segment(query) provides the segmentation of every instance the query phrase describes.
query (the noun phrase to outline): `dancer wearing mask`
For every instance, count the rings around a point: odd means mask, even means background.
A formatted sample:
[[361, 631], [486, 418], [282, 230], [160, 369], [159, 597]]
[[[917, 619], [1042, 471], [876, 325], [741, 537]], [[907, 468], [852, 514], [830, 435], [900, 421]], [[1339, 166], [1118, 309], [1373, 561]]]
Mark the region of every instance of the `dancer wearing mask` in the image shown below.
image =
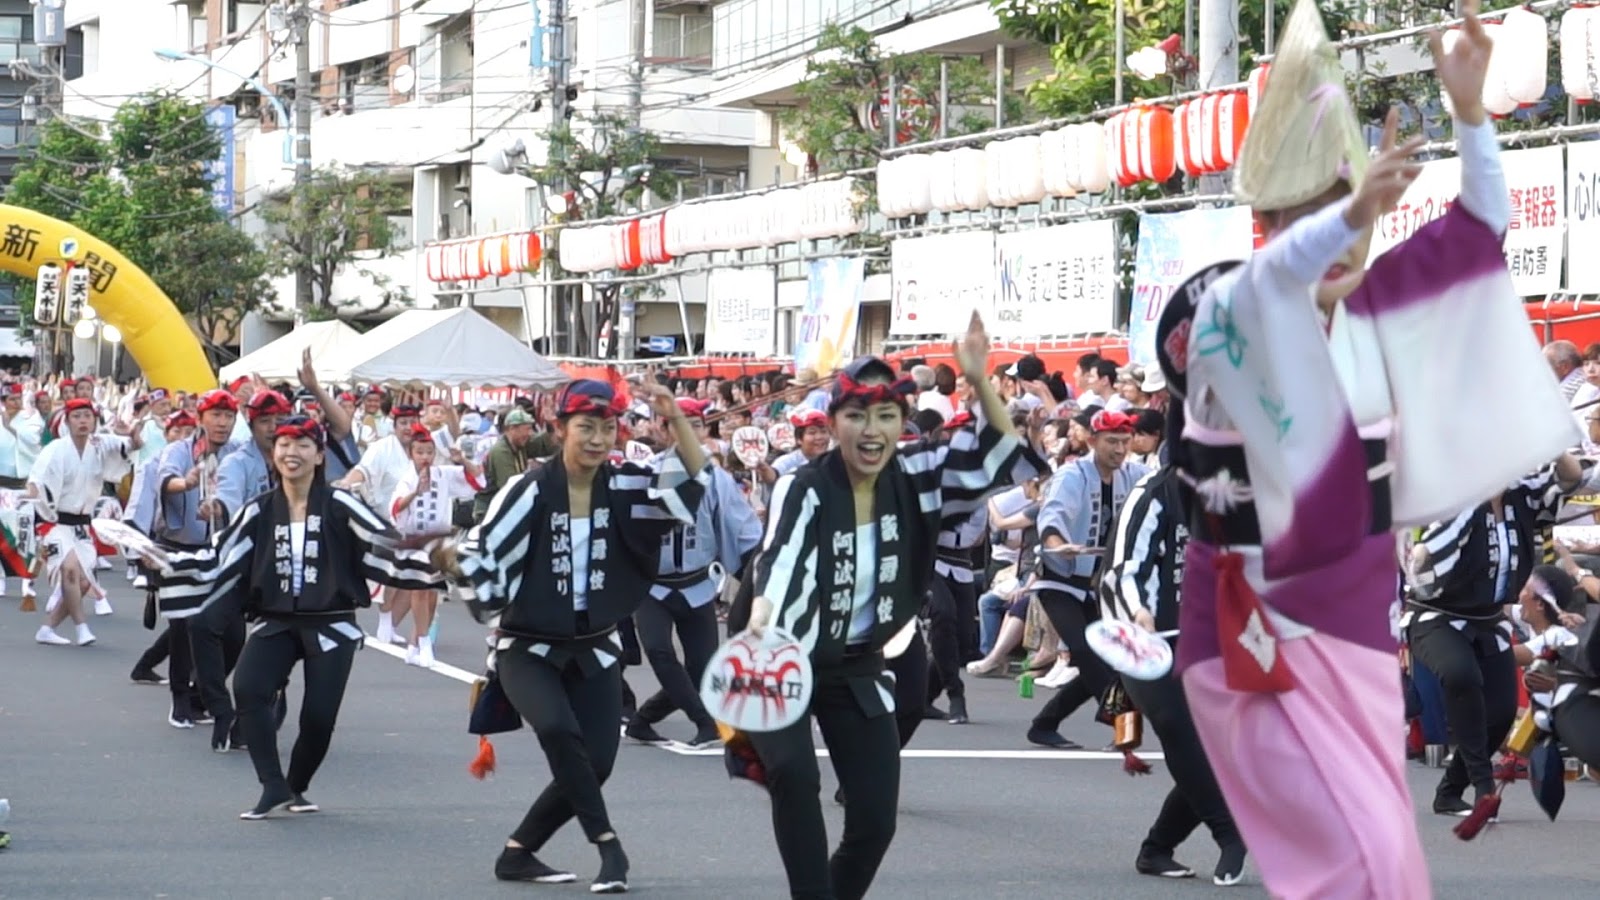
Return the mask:
[[[747, 557], [761, 543], [762, 525], [730, 473], [714, 466], [704, 500], [700, 503], [694, 524], [675, 527], [662, 543], [659, 572], [650, 588], [651, 598], [640, 605], [634, 619], [640, 644], [661, 688], [643, 703], [625, 729], [628, 737], [646, 744], [668, 743], [652, 726], [681, 709], [697, 728], [690, 746], [710, 746], [720, 742], [716, 724], [700, 699], [699, 688], [704, 669], [720, 643], [714, 603], [720, 587], [710, 568], [716, 562], [729, 577], [742, 578]], [[675, 401], [679, 410], [690, 419], [703, 416], [703, 404], [684, 398]], [[653, 462], [660, 467], [677, 442], [672, 431], [666, 430], [668, 449]], [[674, 629], [683, 648], [683, 661], [678, 660], [673, 641]]]
[[[370, 604], [366, 579], [403, 589], [420, 589], [440, 584], [422, 553], [402, 550], [399, 536], [382, 518], [348, 492], [330, 487], [323, 476], [324, 434], [319, 424], [298, 415], [278, 422], [272, 456], [279, 481], [276, 489], [247, 501], [208, 549], [168, 555], [173, 574], [159, 577], [159, 610], [171, 619], [185, 619], [227, 603], [255, 622], [239, 660], [233, 683], [240, 728], [262, 788], [259, 802], [239, 818], [260, 820], [282, 806], [297, 814], [319, 811], [305, 793], [326, 755], [355, 656], [364, 638], [355, 621], [356, 609]], [[273, 701], [296, 663], [303, 663], [304, 685], [299, 731], [286, 777], [282, 770], [273, 721]]]
[[[1459, 42], [1446, 54], [1439, 33], [1430, 36], [1436, 74], [1451, 98], [1461, 159], [1461, 197], [1446, 212], [1367, 266], [1372, 229], [1422, 171], [1412, 158], [1423, 139], [1396, 144], [1398, 115], [1391, 111], [1377, 156], [1370, 158], [1315, 2], [1300, 0], [1290, 19], [1235, 170], [1235, 197], [1255, 210], [1268, 241], [1245, 265], [1205, 270], [1172, 297], [1155, 339], [1170, 392], [1184, 406], [1171, 457], [1197, 492], [1185, 562], [1177, 664], [1200, 736], [1227, 802], [1271, 894], [1284, 899], [1431, 897], [1397, 730], [1404, 717], [1390, 616], [1398, 582], [1393, 526], [1419, 526], [1471, 507], [1577, 442], [1576, 428], [1534, 343], [1500, 248], [1510, 213], [1495, 133], [1480, 102], [1492, 45], [1469, 0]], [[1495, 416], [1462, 415], [1463, 404], [1488, 405]]]
[[[837, 448], [777, 483], [765, 541], [755, 566], [755, 597], [748, 627], [759, 633], [770, 624], [792, 633], [813, 660], [815, 684], [809, 711], [788, 729], [747, 735], [771, 798], [773, 826], [792, 897], [855, 900], [865, 896], [893, 837], [898, 807], [900, 742], [882, 649], [917, 615], [934, 576], [932, 547], [943, 522], [971, 515], [989, 493], [1020, 477], [1031, 477], [1035, 463], [1012, 427], [999, 396], [983, 381], [989, 342], [977, 314], [955, 352], [965, 374], [978, 387], [983, 419], [975, 430], [956, 432], [948, 442], [896, 444], [902, 433], [914, 384], [874, 356], [856, 359], [839, 374], [828, 405]], [[819, 800], [820, 775], [812, 737], [813, 719], [820, 728], [843, 793], [846, 824], [840, 846], [831, 858]]]
[[597, 845], [601, 862], [592, 893], [626, 892], [629, 862], [610, 820], [601, 788], [611, 773], [619, 743], [622, 700], [617, 624], [649, 599], [649, 586], [658, 574], [663, 539], [680, 524], [693, 524], [711, 472], [694, 430], [665, 389], [650, 385], [646, 395], [655, 414], [670, 421], [676, 440], [674, 453], [661, 457], [656, 468], [608, 461], [627, 402], [606, 383], [580, 378], [563, 388], [556, 403], [561, 453], [534, 471], [513, 479], [491, 504], [484, 520], [457, 551], [437, 553], [439, 566], [471, 584], [480, 611], [498, 615], [493, 665], [510, 702], [531, 725], [549, 761], [553, 778], [512, 834], [494, 867], [499, 880], [570, 883], [575, 876], [543, 864], [535, 855], [565, 823], [576, 816], [588, 840]]

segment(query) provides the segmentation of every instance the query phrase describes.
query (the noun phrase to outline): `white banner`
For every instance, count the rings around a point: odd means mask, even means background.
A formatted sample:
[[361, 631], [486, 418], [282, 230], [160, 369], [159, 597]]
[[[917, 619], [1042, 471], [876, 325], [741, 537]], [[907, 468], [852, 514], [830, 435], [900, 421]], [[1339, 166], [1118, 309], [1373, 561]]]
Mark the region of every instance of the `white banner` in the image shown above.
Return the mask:
[[774, 354], [775, 335], [776, 270], [770, 266], [736, 269], [714, 269], [708, 275], [704, 353], [747, 353], [759, 355]]
[[1567, 289], [1572, 292], [1586, 294], [1600, 293], [1600, 253], [1595, 252], [1600, 246], [1600, 142], [1583, 142], [1568, 145], [1566, 178], [1569, 218], [1567, 229]]
[[995, 241], [999, 285], [990, 333], [1002, 338], [1022, 338], [1108, 332], [1115, 328], [1117, 265], [1115, 224], [1109, 219], [1000, 234]]
[[[1560, 289], [1566, 217], [1566, 191], [1562, 151], [1558, 146], [1503, 152], [1501, 157], [1511, 204], [1511, 219], [1503, 246], [1506, 263], [1519, 296], [1542, 296]], [[1422, 174], [1409, 188], [1394, 211], [1381, 218], [1374, 231], [1368, 263], [1444, 214], [1459, 197], [1461, 174], [1460, 159], [1454, 158], [1425, 163]]]
[[996, 279], [994, 233], [985, 230], [894, 240], [891, 249], [892, 273], [892, 313], [889, 333], [893, 335], [958, 335], [966, 332], [974, 308], [992, 325]]
[[1154, 331], [1170, 295], [1189, 277], [1202, 268], [1228, 260], [1247, 260], [1253, 252], [1253, 229], [1249, 207], [1232, 207], [1189, 210], [1177, 213], [1140, 215], [1136, 249], [1134, 289], [1128, 324], [1130, 360], [1145, 366], [1155, 361]]

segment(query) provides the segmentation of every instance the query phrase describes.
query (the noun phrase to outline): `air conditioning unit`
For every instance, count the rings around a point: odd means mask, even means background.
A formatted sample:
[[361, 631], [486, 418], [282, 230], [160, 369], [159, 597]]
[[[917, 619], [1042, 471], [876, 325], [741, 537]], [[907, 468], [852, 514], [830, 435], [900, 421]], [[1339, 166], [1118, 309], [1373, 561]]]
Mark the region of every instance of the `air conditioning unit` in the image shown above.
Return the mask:
[[465, 166], [456, 166], [456, 177], [454, 188], [457, 191], [470, 191], [471, 187], [470, 169]]

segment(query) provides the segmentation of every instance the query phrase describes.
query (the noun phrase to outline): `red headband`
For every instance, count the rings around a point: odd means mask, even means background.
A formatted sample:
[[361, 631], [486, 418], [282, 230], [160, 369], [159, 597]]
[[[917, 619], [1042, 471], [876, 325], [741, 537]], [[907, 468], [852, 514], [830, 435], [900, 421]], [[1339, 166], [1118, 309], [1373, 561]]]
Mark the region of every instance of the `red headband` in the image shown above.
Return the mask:
[[231, 392], [236, 392], [246, 384], [250, 383], [250, 378], [247, 376], [241, 376], [228, 383], [227, 389]]
[[808, 408], [795, 413], [790, 416], [790, 424], [797, 431], [814, 426], [827, 427], [827, 415], [820, 411], [812, 408]]
[[685, 416], [691, 418], [703, 418], [711, 402], [684, 397], [675, 399], [675, 403]]
[[944, 428], [948, 430], [957, 430], [967, 426], [973, 422], [974, 418], [971, 412], [963, 410], [956, 414], [944, 424]]
[[166, 428], [193, 426], [197, 425], [195, 417], [185, 410], [180, 410], [167, 416], [164, 424]]
[[393, 418], [397, 419], [407, 417], [418, 417], [422, 414], [420, 408], [414, 405], [406, 404], [400, 404], [392, 407], [391, 412]]
[[270, 390], [256, 393], [248, 403], [248, 415], [251, 421], [265, 415], [287, 415], [293, 411], [287, 400], [278, 392]]
[[434, 439], [432, 433], [425, 426], [420, 423], [414, 423], [411, 427], [410, 432], [413, 439], [415, 440], [431, 442]]
[[85, 410], [93, 412], [95, 408], [93, 401], [86, 398], [71, 398], [66, 401], [64, 409], [69, 414], [76, 411]]
[[859, 402], [868, 406], [879, 403], [890, 402], [905, 403], [907, 397], [914, 395], [917, 391], [915, 382], [912, 378], [904, 376], [886, 384], [863, 385], [847, 375], [841, 372], [837, 377], [830, 408], [835, 409], [847, 402]]
[[205, 393], [200, 399], [197, 405], [198, 412], [202, 413], [213, 410], [223, 410], [237, 413], [239, 409], [238, 399], [226, 390], [216, 389]]
[[1094, 415], [1091, 420], [1090, 429], [1094, 434], [1109, 433], [1132, 434], [1135, 430], [1137, 419], [1124, 413], [1106, 410], [1102, 410]]
[[305, 417], [291, 417], [280, 421], [275, 431], [275, 437], [304, 438], [311, 439], [319, 448], [323, 446], [325, 438], [323, 429], [315, 420]]
[[561, 393], [558, 406], [558, 415], [563, 417], [580, 414], [611, 418], [620, 416], [627, 411], [628, 404], [626, 396], [616, 392], [605, 383], [586, 379], [580, 379], [569, 384]]

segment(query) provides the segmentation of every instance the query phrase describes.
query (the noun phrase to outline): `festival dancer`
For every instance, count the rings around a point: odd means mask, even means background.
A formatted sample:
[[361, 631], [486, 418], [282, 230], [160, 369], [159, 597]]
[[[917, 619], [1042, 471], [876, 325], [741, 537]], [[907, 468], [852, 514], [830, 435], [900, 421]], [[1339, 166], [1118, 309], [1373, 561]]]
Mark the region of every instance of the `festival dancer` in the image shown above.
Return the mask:
[[[697, 728], [689, 746], [704, 747], [721, 743], [715, 721], [706, 710], [699, 694], [701, 677], [719, 642], [715, 603], [720, 587], [710, 568], [719, 563], [728, 577], [743, 578], [746, 560], [762, 540], [761, 522], [733, 478], [725, 469], [715, 468], [694, 524], [678, 526], [663, 540], [659, 570], [650, 589], [651, 599], [641, 604], [634, 618], [640, 646], [662, 688], [638, 707], [624, 733], [633, 740], [648, 744], [668, 743], [653, 727], [675, 711], [683, 711]], [[687, 419], [704, 418], [704, 404], [681, 397], [675, 403]], [[659, 466], [675, 444], [675, 435], [666, 429], [667, 450], [653, 462]], [[674, 630], [683, 649], [683, 661], [678, 660], [673, 639]]]
[[[1014, 477], [1030, 477], [1034, 461], [1015, 432], [998, 395], [984, 381], [989, 340], [976, 313], [966, 335], [954, 348], [963, 371], [979, 388], [982, 418], [977, 429], [956, 432], [948, 442], [915, 441], [898, 447], [915, 384], [876, 357], [857, 358], [839, 374], [828, 402], [836, 448], [777, 483], [764, 546], [755, 565], [755, 592], [749, 627], [759, 634], [769, 625], [791, 632], [813, 661], [815, 683], [809, 710], [787, 729], [741, 736], [756, 755], [771, 800], [773, 826], [792, 897], [857, 900], [866, 894], [894, 835], [898, 805], [900, 741], [894, 713], [893, 688], [885, 677], [883, 647], [918, 614], [934, 576], [932, 548], [943, 521], [965, 517]], [[819, 800], [820, 775], [812, 738], [813, 718], [820, 728], [843, 793], [846, 822], [841, 844], [831, 858]]]
[[38, 457], [28, 479], [28, 495], [36, 501], [36, 514], [48, 525], [41, 529], [41, 549], [47, 556], [47, 570], [53, 591], [61, 591], [61, 602], [46, 611], [46, 621], [35, 636], [39, 644], [62, 645], [73, 643], [54, 629], [69, 616], [76, 624], [76, 643], [83, 647], [95, 643], [82, 603], [85, 593], [94, 590], [93, 571], [98, 552], [90, 529], [93, 512], [102, 495], [103, 484], [118, 482], [130, 467], [130, 459], [142, 443], [138, 433], [128, 437], [94, 433], [100, 422], [92, 401], [73, 398], [64, 406], [68, 437], [48, 444]]
[[[408, 537], [444, 537], [452, 531], [451, 513], [456, 500], [473, 498], [482, 485], [482, 471], [474, 462], [464, 459], [458, 449], [450, 448], [453, 465], [435, 465], [439, 447], [426, 425], [413, 423], [410, 453], [414, 468], [396, 487], [391, 513], [399, 533]], [[396, 603], [412, 610], [413, 632], [406, 656], [406, 664], [432, 669], [435, 661], [430, 633], [438, 602], [438, 589], [430, 588], [426, 590], [408, 591], [403, 598], [396, 592]]]
[[[391, 516], [396, 489], [401, 480], [416, 472], [409, 452], [416, 435], [413, 428], [419, 421], [420, 409], [414, 405], [396, 404], [392, 409], [393, 418], [390, 432], [367, 443], [357, 466], [334, 485], [354, 491], [387, 517]], [[409, 598], [395, 596], [392, 590], [383, 592], [375, 636], [378, 641], [385, 643], [405, 643], [396, 630], [409, 611]], [[372, 428], [358, 422], [356, 428], [359, 444], [363, 428]], [[374, 394], [369, 392], [367, 400], [369, 411], [373, 406]]]
[[1111, 671], [1087, 644], [1086, 625], [1099, 619], [1097, 583], [1115, 535], [1115, 525], [1134, 486], [1149, 470], [1127, 459], [1135, 426], [1134, 416], [1099, 408], [1090, 418], [1092, 454], [1067, 462], [1050, 483], [1039, 513], [1040, 559], [1037, 600], [1067, 648], [1079, 676], [1060, 688], [1032, 720], [1026, 740], [1044, 747], [1077, 749], [1080, 745], [1059, 734], [1060, 724], [1084, 703], [1097, 700], [1114, 679]]
[[[158, 473], [160, 461], [159, 455], [142, 464], [135, 473], [123, 521], [147, 536], [154, 535], [160, 507], [160, 478]], [[157, 639], [141, 656], [130, 673], [130, 680], [136, 684], [165, 685], [169, 682], [153, 668], [167, 658], [170, 650], [170, 632], [164, 628]], [[193, 414], [181, 409], [167, 415], [164, 421], [163, 446], [190, 440], [197, 424]], [[143, 591], [148, 587], [148, 578], [143, 563], [136, 563], [140, 568], [132, 586]], [[145, 626], [153, 630], [157, 624], [151, 607], [146, 610]]]
[[[272, 454], [279, 486], [246, 502], [208, 549], [168, 555], [172, 572], [159, 577], [158, 601], [162, 614], [175, 619], [193, 617], [215, 605], [232, 604], [254, 622], [233, 678], [240, 731], [263, 789], [259, 802], [239, 818], [260, 820], [282, 806], [295, 813], [317, 812], [320, 808], [306, 797], [312, 779], [326, 755], [355, 656], [364, 638], [355, 621], [355, 610], [370, 604], [367, 579], [407, 590], [441, 584], [422, 553], [402, 551], [399, 536], [385, 520], [346, 491], [329, 487], [324, 478], [324, 434], [319, 424], [298, 415], [278, 422]], [[296, 663], [302, 662], [305, 686], [299, 732], [285, 777], [275, 737], [273, 702]]]
[[[1205, 270], [1174, 295], [1155, 338], [1166, 380], [1185, 422], [1171, 455], [1197, 492], [1185, 562], [1177, 664], [1199, 733], [1225, 797], [1270, 893], [1280, 898], [1401, 898], [1424, 900], [1433, 894], [1416, 827], [1397, 727], [1405, 720], [1390, 620], [1399, 573], [1391, 528], [1422, 525], [1470, 507], [1577, 442], [1575, 424], [1534, 344], [1500, 249], [1510, 210], [1494, 132], [1479, 101], [1492, 46], [1469, 0], [1460, 39], [1447, 54], [1437, 33], [1430, 37], [1436, 72], [1452, 102], [1461, 157], [1461, 195], [1449, 210], [1368, 266], [1365, 258], [1373, 227], [1422, 171], [1412, 158], [1422, 138], [1396, 146], [1397, 114], [1391, 111], [1377, 156], [1370, 158], [1344, 85], [1344, 72], [1312, 0], [1299, 0], [1235, 167], [1235, 196], [1258, 214], [1268, 241], [1246, 264]], [[1494, 416], [1462, 415], [1466, 403], [1494, 407]]]
[[[1175, 860], [1175, 851], [1203, 822], [1222, 852], [1212, 877], [1217, 887], [1239, 884], [1247, 852], [1199, 739], [1181, 684], [1171, 672], [1152, 681], [1123, 677], [1122, 686], [1159, 739], [1174, 784], [1140, 848], [1134, 867], [1141, 874], [1172, 878], [1193, 878], [1193, 870]], [[1148, 474], [1137, 483], [1122, 509], [1099, 592], [1103, 616], [1128, 622], [1153, 633], [1171, 634], [1178, 631], [1181, 567], [1188, 536], [1188, 500], [1178, 472], [1170, 463]]]
[[572, 882], [575, 876], [544, 864], [535, 855], [565, 823], [576, 816], [588, 840], [598, 846], [601, 864], [592, 893], [626, 892], [629, 862], [608, 815], [601, 788], [611, 772], [620, 740], [622, 685], [618, 663], [623, 649], [615, 627], [648, 598], [664, 538], [680, 523], [692, 524], [711, 474], [705, 455], [688, 421], [665, 389], [651, 385], [646, 396], [654, 413], [670, 421], [676, 438], [675, 452], [652, 467], [608, 461], [627, 402], [605, 382], [580, 378], [563, 388], [556, 403], [562, 452], [539, 468], [512, 480], [491, 503], [484, 522], [470, 532], [456, 560], [449, 549], [437, 554], [439, 566], [470, 583], [480, 610], [499, 614], [492, 664], [510, 702], [533, 728], [550, 763], [554, 780], [537, 798], [495, 862], [495, 875], [503, 881]]

